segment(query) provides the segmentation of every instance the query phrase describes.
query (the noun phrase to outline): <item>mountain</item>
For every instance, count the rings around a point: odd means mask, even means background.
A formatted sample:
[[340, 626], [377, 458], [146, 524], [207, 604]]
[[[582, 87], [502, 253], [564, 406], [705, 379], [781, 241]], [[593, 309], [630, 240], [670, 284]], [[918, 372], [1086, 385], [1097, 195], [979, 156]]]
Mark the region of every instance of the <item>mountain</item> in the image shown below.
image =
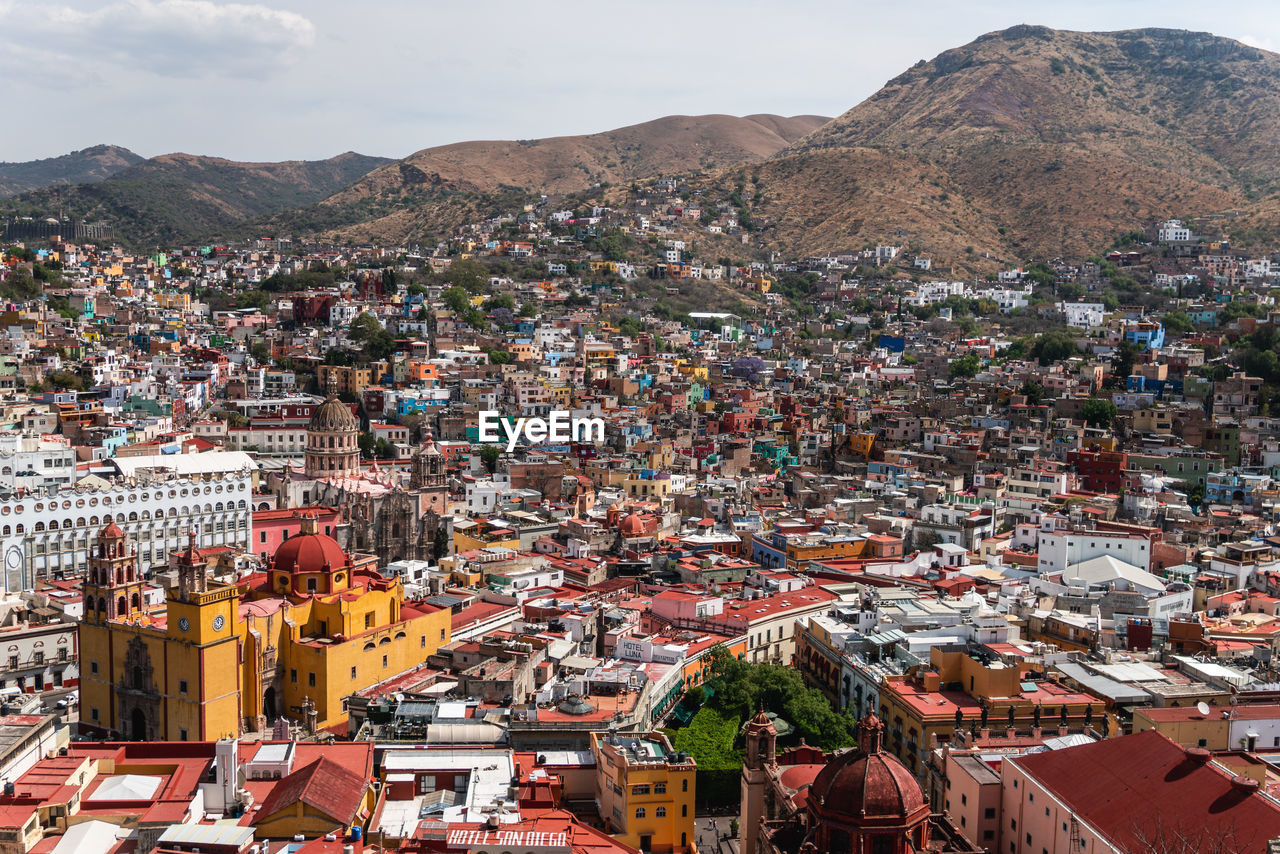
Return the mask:
[[1273, 153], [1280, 134], [1280, 55], [1209, 34], [1160, 29], [1089, 33], [1020, 26], [984, 36], [910, 68], [869, 98], [752, 169], [764, 200], [752, 212], [768, 240], [808, 250], [847, 248], [903, 235], [922, 252], [964, 256], [969, 248], [1015, 258], [1089, 249], [1162, 216], [1194, 217], [1229, 210], [1271, 207], [1280, 190], [1280, 159]]
[[603, 182], [622, 183], [669, 174], [701, 171], [756, 161], [771, 156], [828, 121], [825, 117], [756, 115], [749, 116], [708, 115], [702, 116], [671, 116], [602, 133], [516, 141], [474, 141], [429, 148], [374, 170], [314, 208], [285, 216], [280, 222], [304, 230], [319, 230], [350, 238], [392, 240], [441, 231], [489, 208], [504, 195], [575, 192]]
[[111, 145], [99, 145], [56, 157], [26, 162], [0, 162], [0, 197], [9, 196], [54, 185], [87, 183], [104, 179], [142, 161], [142, 157], [122, 147]]
[[141, 244], [174, 244], [224, 236], [241, 222], [318, 202], [390, 160], [348, 152], [325, 160], [252, 163], [185, 154], [169, 154], [138, 162], [101, 181], [33, 191], [0, 203], [0, 214], [41, 215], [61, 210], [74, 219], [101, 220], [115, 226], [118, 239]]

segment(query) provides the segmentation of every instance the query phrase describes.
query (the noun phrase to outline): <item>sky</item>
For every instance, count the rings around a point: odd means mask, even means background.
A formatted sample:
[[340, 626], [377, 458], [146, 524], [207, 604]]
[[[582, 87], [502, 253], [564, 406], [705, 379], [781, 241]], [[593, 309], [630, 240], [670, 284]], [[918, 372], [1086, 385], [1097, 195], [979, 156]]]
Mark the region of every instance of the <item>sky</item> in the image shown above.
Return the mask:
[[36, 160], [101, 143], [123, 145], [146, 157], [177, 151], [243, 160], [322, 159], [348, 150], [399, 158], [426, 147], [471, 139], [513, 139], [597, 132], [673, 114], [756, 113], [839, 115], [916, 62], [989, 32], [1024, 23], [1079, 30], [1110, 30], [1155, 26], [1207, 31], [1280, 52], [1280, 20], [1272, 0], [1241, 0], [1224, 6], [1199, 0], [986, 0], [843, 0], [592, 0], [267, 0], [235, 3], [216, 0], [0, 0], [0, 75], [10, 108], [0, 134], [0, 161]]

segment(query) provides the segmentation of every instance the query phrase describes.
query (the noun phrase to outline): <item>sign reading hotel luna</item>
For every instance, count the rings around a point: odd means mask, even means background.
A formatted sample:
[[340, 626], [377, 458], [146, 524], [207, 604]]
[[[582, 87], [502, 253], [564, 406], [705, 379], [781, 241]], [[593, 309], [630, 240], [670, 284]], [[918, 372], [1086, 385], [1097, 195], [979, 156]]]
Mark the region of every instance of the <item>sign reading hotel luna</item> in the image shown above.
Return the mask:
[[545, 443], [562, 444], [572, 441], [588, 443], [603, 442], [605, 434], [604, 420], [600, 418], [575, 418], [566, 410], [551, 410], [548, 418], [535, 417], [508, 419], [496, 410], [482, 410], [479, 414], [479, 440], [483, 443], [506, 443], [506, 452], [511, 453], [520, 442], [532, 445]]

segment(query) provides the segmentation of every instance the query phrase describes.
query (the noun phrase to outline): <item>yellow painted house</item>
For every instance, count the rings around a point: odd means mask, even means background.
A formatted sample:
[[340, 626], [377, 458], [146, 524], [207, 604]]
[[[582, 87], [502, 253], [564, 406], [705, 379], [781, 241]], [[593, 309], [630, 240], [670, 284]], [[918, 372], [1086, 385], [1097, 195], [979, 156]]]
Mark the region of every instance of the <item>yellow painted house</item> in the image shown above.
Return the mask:
[[326, 728], [346, 721], [343, 698], [416, 666], [450, 640], [450, 611], [418, 602], [405, 602], [402, 581], [378, 574], [371, 556], [352, 558], [331, 538], [316, 532], [314, 518], [305, 519], [302, 532], [282, 543], [266, 570], [232, 585], [207, 582], [204, 558], [193, 543], [179, 559], [179, 586], [168, 591], [164, 612], [146, 608], [142, 580], [136, 569], [136, 550], [114, 523], [101, 531], [85, 585], [85, 614], [81, 627], [81, 718], [89, 730], [136, 740], [214, 740], [248, 731], [265, 731], [281, 715]]
[[696, 847], [694, 828], [697, 765], [692, 758], [674, 751], [665, 735], [658, 732], [624, 735], [595, 732], [590, 735], [596, 770], [596, 799], [608, 833], [626, 844], [647, 852], [692, 852]]

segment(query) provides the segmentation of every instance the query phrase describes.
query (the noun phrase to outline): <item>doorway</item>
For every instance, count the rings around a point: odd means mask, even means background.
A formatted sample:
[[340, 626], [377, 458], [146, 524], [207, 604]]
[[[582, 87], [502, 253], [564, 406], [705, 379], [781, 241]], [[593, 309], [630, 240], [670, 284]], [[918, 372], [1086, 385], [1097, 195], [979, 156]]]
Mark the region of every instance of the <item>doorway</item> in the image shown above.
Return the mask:
[[148, 740], [145, 713], [139, 708], [135, 708], [131, 715], [131, 740], [136, 741], [144, 741]]

